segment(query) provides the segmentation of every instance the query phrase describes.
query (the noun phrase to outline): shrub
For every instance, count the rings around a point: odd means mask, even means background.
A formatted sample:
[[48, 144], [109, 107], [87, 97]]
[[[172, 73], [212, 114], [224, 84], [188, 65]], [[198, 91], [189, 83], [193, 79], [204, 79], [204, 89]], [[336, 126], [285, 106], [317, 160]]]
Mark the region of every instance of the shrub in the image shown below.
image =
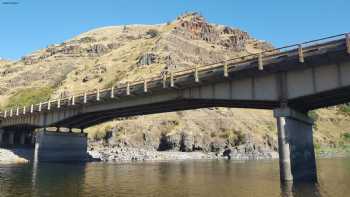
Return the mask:
[[350, 142], [350, 132], [349, 132], [342, 134], [342, 136], [343, 140], [344, 138], [344, 141], [346, 141]]
[[159, 32], [158, 31], [154, 29], [151, 29], [147, 31], [146, 34], [147, 35], [151, 37], [149, 38], [153, 38], [159, 35]]
[[[218, 137], [224, 139], [228, 140], [232, 145], [237, 146], [243, 144], [247, 142], [247, 137], [243, 132], [235, 130], [227, 129], [223, 129], [223, 127], [219, 133], [218, 133]], [[211, 133], [211, 137], [216, 137], [217, 135], [213, 135], [213, 133]]]
[[317, 115], [316, 111], [312, 110], [314, 111], [309, 111], [308, 114], [309, 117], [315, 121], [319, 120], [318, 119], [318, 113]]
[[349, 104], [344, 104], [339, 106], [339, 110], [344, 113], [350, 115], [350, 104], [348, 103]]

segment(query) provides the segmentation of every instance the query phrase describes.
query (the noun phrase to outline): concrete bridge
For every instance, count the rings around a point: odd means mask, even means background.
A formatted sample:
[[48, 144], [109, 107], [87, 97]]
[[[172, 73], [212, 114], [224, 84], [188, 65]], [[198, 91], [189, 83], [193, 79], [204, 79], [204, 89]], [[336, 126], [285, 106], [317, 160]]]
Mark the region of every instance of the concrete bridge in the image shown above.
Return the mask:
[[[14, 144], [16, 133], [30, 133], [35, 129], [53, 127], [59, 128], [80, 129], [81, 133], [88, 127], [120, 117], [212, 107], [223, 107], [269, 109], [274, 110], [274, 114], [277, 120], [280, 160], [281, 180], [316, 180], [316, 169], [312, 133], [313, 121], [306, 115], [309, 110], [350, 102], [350, 34], [342, 34], [335, 36], [321, 39], [241, 57], [210, 65], [196, 67], [134, 82], [129, 82], [121, 86], [84, 92], [62, 99], [45, 101], [31, 106], [23, 106], [6, 110], [0, 113], [0, 133], [4, 133], [9, 138], [1, 141]], [[44, 131], [37, 134], [37, 148], [44, 152], [56, 143], [54, 150], [58, 149], [62, 146], [76, 150], [75, 154], [68, 157], [73, 158], [82, 152], [86, 152], [86, 135], [74, 133], [63, 134]], [[28, 134], [16, 141], [23, 143], [29, 141]], [[70, 143], [67, 139], [73, 136], [74, 140]]]

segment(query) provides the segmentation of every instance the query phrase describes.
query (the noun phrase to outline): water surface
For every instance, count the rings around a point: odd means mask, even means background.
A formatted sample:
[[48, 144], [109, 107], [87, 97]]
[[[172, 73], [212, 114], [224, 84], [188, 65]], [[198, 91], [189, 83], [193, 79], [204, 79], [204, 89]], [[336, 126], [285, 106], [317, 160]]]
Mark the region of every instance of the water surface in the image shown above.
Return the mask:
[[278, 161], [250, 161], [246, 162], [224, 161], [182, 161], [113, 164], [99, 163], [75, 164], [49, 164], [27, 165], [0, 165], [0, 197], [20, 197], [24, 196], [43, 197], [49, 196], [78, 197], [82, 196], [93, 197], [109, 197], [113, 196], [124, 197], [138, 196], [142, 197], [147, 196], [171, 197], [175, 196], [208, 197], [259, 196], [264, 197], [269, 196], [273, 197], [284, 196], [328, 196], [344, 197], [350, 195], [350, 158], [339, 158], [335, 159], [322, 159], [317, 161], [318, 173], [318, 184], [280, 185]]

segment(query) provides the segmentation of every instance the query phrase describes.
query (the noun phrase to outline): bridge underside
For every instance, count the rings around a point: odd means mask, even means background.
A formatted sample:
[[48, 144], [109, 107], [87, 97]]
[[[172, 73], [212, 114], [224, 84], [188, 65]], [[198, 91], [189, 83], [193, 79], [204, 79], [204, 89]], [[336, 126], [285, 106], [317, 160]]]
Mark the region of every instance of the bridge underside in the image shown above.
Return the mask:
[[[120, 117], [126, 117], [140, 115], [146, 115], [150, 114], [170, 112], [205, 108], [218, 107], [241, 108], [268, 109], [275, 109], [280, 107], [281, 103], [276, 101], [254, 101], [246, 100], [202, 99], [178, 99], [170, 101], [150, 104], [141, 106], [137, 106], [93, 112], [81, 114], [56, 123], [50, 126], [58, 126], [70, 128], [85, 128]], [[350, 102], [350, 87], [345, 87], [335, 90], [327, 91], [310, 96], [294, 99], [288, 101], [288, 106], [300, 112], [306, 112], [314, 109], [336, 105], [338, 104]]]
[[236, 108], [239, 107], [243, 108], [248, 107], [255, 106], [254, 108], [266, 109], [270, 109], [278, 107], [278, 103], [274, 102], [261, 101], [261, 102], [242, 101], [220, 100], [193, 99], [179, 99], [176, 100], [165, 102], [151, 104], [140, 106], [129, 107], [118, 109], [114, 109], [102, 111], [87, 113], [79, 115], [73, 117], [57, 123], [51, 126], [61, 126], [75, 128], [85, 128], [120, 117], [127, 117], [131, 116], [152, 114], [159, 113], [189, 110], [204, 108], [217, 107], [232, 107]]

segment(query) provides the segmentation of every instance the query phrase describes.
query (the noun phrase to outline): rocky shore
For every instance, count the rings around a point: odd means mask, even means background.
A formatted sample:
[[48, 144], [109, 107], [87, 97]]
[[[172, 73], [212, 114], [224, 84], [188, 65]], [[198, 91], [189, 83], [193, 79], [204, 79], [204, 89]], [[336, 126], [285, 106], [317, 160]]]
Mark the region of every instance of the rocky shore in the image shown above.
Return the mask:
[[23, 163], [29, 163], [32, 159], [33, 153], [33, 149], [19, 149], [21, 148], [13, 149], [8, 149], [0, 148], [0, 164], [4, 164]]
[[[207, 152], [199, 151], [185, 152], [173, 150], [167, 151], [158, 151], [154, 149], [130, 147], [106, 146], [101, 143], [89, 145], [88, 152], [89, 158], [86, 160], [90, 161], [113, 162], [147, 161], [163, 161], [186, 160], [218, 160], [222, 159], [241, 160], [261, 160], [278, 159], [278, 152], [274, 151], [258, 152], [259, 151], [247, 152], [240, 152], [233, 148], [226, 148], [217, 152]], [[33, 161], [34, 149], [22, 148], [8, 149], [0, 148], [0, 164], [10, 164], [29, 163]], [[342, 151], [323, 151], [316, 154], [316, 158], [324, 158], [345, 157], [349, 156], [349, 153]]]
[[205, 160], [220, 159], [243, 160], [255, 160], [270, 159], [274, 159], [278, 158], [278, 153], [274, 151], [260, 151], [244, 149], [238, 150], [234, 148], [230, 147], [226, 147], [223, 149], [215, 152], [193, 151], [187, 152], [174, 150], [160, 151], [150, 148], [139, 148], [135, 147], [119, 146], [105, 145], [102, 143], [96, 142], [89, 145], [89, 149], [88, 152], [93, 160], [97, 160], [107, 162], [139, 161], [160, 161], [183, 160]]

